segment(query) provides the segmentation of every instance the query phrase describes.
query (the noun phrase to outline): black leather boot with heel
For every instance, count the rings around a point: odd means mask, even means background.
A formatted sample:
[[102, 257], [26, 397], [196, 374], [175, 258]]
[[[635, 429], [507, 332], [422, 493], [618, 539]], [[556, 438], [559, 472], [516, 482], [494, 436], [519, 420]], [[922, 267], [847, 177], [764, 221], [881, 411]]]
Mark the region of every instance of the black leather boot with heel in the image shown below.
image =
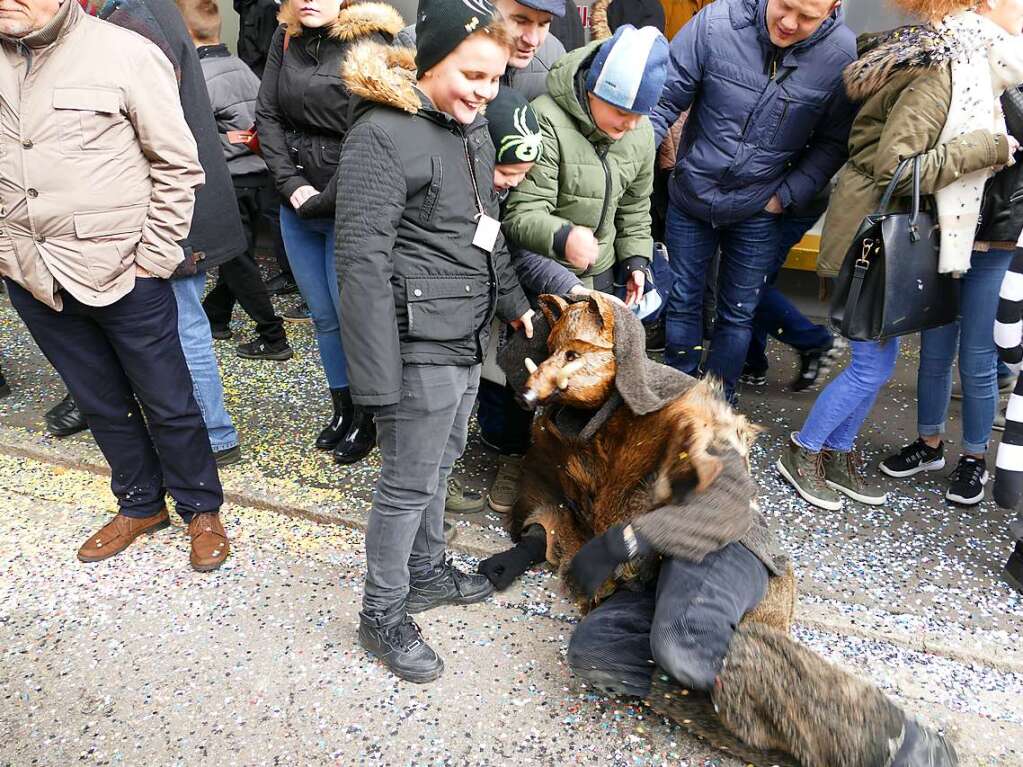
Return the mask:
[[364, 459], [374, 447], [376, 442], [376, 429], [372, 414], [368, 411], [358, 406], [354, 406], [354, 412], [351, 419], [351, 424], [344, 436], [334, 448], [333, 455], [335, 462], [342, 465], [348, 465], [356, 463]]
[[330, 390], [333, 407], [333, 414], [329, 423], [320, 433], [315, 442], [316, 448], [324, 450], [333, 450], [341, 441], [350, 427], [354, 410], [349, 388], [345, 387]]

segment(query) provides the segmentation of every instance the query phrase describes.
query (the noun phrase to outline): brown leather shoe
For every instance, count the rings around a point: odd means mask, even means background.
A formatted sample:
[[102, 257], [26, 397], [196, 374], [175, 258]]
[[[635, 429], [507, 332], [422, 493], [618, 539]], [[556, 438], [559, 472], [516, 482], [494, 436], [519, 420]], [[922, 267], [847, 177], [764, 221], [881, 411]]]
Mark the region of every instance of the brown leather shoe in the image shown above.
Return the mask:
[[132, 518], [119, 513], [81, 546], [77, 556], [80, 561], [90, 563], [106, 559], [120, 553], [142, 534], [153, 532], [168, 527], [170, 523], [167, 509], [165, 505], [156, 515], [143, 518]]
[[227, 536], [217, 512], [207, 512], [194, 515], [188, 527], [188, 532], [191, 538], [191, 550], [190, 561], [192, 566], [196, 571], [205, 572], [214, 570], [219, 568], [229, 555], [230, 548]]

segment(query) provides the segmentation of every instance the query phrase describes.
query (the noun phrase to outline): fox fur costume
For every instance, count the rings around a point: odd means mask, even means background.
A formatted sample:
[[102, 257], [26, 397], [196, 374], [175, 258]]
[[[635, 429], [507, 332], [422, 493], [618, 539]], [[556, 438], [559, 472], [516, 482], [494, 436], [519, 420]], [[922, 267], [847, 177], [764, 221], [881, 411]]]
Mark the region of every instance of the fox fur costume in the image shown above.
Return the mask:
[[528, 406], [545, 408], [534, 422], [533, 445], [524, 458], [520, 495], [508, 521], [513, 540], [539, 525], [545, 533], [547, 559], [563, 576], [581, 546], [613, 525], [628, 523], [651, 544], [656, 554], [621, 565], [592, 600], [571, 582], [565, 585], [584, 612], [631, 579], [655, 577], [661, 555], [696, 560], [737, 540], [761, 559], [771, 575], [766, 597], [737, 627], [715, 687], [710, 693], [687, 690], [659, 669], [654, 669], [647, 704], [702, 739], [750, 764], [786, 767], [883, 767], [925, 764], [956, 764], [954, 752], [944, 739], [910, 720], [874, 686], [832, 666], [788, 637], [794, 609], [795, 587], [791, 565], [777, 548], [755, 501], [755, 486], [749, 474], [748, 453], [758, 429], [728, 406], [717, 387], [647, 359], [641, 323], [624, 307], [596, 294], [585, 297], [540, 296], [542, 316], [535, 319], [533, 340], [516, 334], [498, 357], [506, 376]]

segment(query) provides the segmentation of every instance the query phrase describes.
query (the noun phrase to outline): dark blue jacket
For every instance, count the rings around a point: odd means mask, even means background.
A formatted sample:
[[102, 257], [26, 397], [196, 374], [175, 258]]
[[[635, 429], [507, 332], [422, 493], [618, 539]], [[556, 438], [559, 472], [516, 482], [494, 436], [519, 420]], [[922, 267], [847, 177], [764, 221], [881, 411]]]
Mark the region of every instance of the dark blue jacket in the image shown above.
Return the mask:
[[651, 117], [658, 144], [682, 112], [690, 108], [669, 189], [672, 203], [692, 216], [719, 226], [741, 221], [763, 209], [774, 192], [786, 208], [808, 203], [845, 161], [854, 108], [846, 96], [842, 82], [842, 69], [856, 58], [855, 34], [843, 22], [840, 8], [809, 38], [783, 50], [771, 44], [766, 25], [767, 0], [718, 0], [701, 10], [672, 40], [670, 74], [659, 103]]

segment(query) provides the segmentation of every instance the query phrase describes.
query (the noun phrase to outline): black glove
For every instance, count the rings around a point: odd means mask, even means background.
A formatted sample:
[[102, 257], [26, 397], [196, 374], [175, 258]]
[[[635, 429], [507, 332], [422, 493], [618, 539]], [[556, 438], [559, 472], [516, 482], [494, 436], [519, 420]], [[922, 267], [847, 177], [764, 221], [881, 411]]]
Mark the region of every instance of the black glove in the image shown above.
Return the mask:
[[512, 548], [481, 561], [478, 566], [478, 572], [486, 576], [496, 589], [502, 591], [510, 586], [515, 580], [532, 566], [543, 561], [546, 555], [546, 534], [541, 530], [540, 534], [524, 534], [519, 544]]
[[[592, 598], [600, 587], [613, 573], [616, 568], [631, 558], [624, 532], [625, 527], [620, 525], [608, 529], [603, 535], [593, 538], [578, 551], [570, 564], [568, 574], [578, 585], [582, 591]], [[638, 535], [634, 535], [636, 549], [631, 556], [642, 554], [650, 550], [649, 544]]]

